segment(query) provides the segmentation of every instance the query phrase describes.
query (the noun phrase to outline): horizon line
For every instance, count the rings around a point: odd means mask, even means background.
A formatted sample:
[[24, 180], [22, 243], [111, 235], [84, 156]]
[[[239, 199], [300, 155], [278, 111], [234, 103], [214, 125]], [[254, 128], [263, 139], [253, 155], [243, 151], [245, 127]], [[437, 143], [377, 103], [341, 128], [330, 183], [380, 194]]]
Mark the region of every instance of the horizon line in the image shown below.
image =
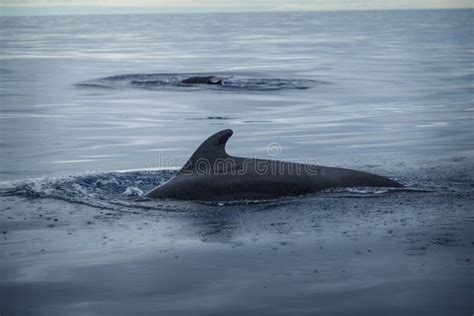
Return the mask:
[[[252, 10], [246, 10], [238, 8], [230, 8], [222, 10], [222, 8], [217, 9], [197, 7], [190, 7], [184, 8], [174, 7], [170, 8], [158, 7], [130, 6], [30, 6], [26, 7], [0, 6], [0, 17], [17, 16], [67, 16], [94, 15], [98, 16], [105, 15], [145, 15], [168, 14], [221, 14], [244, 13], [293, 13], [316, 12], [360, 12], [383, 11], [414, 11], [469, 10], [474, 10], [472, 6], [467, 7], [463, 6], [455, 7], [431, 7], [389, 8], [373, 8], [351, 9], [342, 8], [340, 9], [333, 8], [317, 9], [282, 9], [256, 8]], [[77, 12], [73, 11], [78, 8]]]

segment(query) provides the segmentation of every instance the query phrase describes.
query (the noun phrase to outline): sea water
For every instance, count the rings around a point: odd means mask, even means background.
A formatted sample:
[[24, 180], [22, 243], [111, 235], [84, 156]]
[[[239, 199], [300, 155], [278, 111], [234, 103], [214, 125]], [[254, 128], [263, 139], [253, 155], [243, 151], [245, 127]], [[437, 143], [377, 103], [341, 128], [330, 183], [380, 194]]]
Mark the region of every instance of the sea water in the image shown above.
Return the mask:
[[[473, 207], [473, 89], [474, 69], [473, 10], [391, 11], [204, 14], [0, 17], [0, 113], [1, 247], [0, 314], [62, 315], [199, 314], [371, 314], [421, 314], [472, 313]], [[172, 177], [206, 137], [227, 127], [235, 131], [226, 148], [230, 155], [287, 160], [358, 169], [394, 178], [407, 186], [409, 190], [397, 191], [357, 188], [283, 200], [206, 203], [139, 200], [144, 192]], [[211, 75], [225, 78], [225, 85], [180, 85], [182, 78]]]

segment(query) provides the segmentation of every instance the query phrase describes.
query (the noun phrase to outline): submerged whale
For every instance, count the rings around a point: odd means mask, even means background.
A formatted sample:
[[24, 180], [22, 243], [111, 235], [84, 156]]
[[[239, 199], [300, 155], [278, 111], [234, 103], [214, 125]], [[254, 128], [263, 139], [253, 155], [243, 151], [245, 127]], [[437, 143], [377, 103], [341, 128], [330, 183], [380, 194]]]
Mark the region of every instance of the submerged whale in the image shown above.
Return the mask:
[[229, 128], [216, 133], [202, 143], [175, 177], [147, 193], [146, 197], [157, 199], [197, 200], [208, 201], [256, 200], [308, 194], [334, 188], [359, 187], [387, 187], [402, 188], [402, 184], [384, 177], [364, 172], [354, 170], [274, 160], [236, 157], [228, 155], [225, 150], [225, 145], [233, 133]]
[[223, 83], [224, 78], [215, 76], [193, 76], [195, 77], [190, 77], [180, 81], [181, 83], [188, 84], [199, 84], [218, 85]]

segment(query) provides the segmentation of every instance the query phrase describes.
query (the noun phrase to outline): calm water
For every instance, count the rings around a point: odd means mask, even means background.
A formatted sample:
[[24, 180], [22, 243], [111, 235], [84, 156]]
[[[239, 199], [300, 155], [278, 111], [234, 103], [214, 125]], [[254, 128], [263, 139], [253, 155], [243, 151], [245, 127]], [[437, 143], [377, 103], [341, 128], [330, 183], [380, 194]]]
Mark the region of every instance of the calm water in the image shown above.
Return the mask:
[[[0, 18], [0, 199], [0, 249], [0, 313], [7, 315], [119, 315], [300, 314], [421, 315], [472, 314], [474, 223], [473, 91], [474, 69], [474, 10], [426, 11], [89, 16]], [[298, 160], [314, 159], [324, 165], [348, 167], [389, 176], [409, 186], [409, 191], [396, 192], [353, 189], [314, 196], [259, 203], [211, 204], [165, 201], [136, 202], [136, 197], [173, 176], [173, 169], [182, 165], [204, 138], [225, 127], [235, 130], [227, 151], [235, 156], [270, 157], [266, 146], [277, 142], [281, 149], [273, 159]], [[175, 82], [181, 77], [212, 74], [228, 78], [226, 87], [204, 86], [183, 87]]]
[[[233, 154], [265, 157], [268, 143], [277, 142], [282, 145], [281, 159], [315, 158], [324, 163], [352, 163], [355, 156], [364, 160], [399, 157], [406, 159], [417, 157], [462, 156], [472, 152], [473, 88], [473, 10], [459, 11], [422, 11], [331, 13], [89, 16], [1, 18], [1, 177], [5, 180], [90, 170], [116, 170], [154, 167], [179, 166], [178, 162], [186, 159], [203, 139], [219, 129], [232, 128], [236, 132], [228, 147]], [[152, 73], [218, 73], [242, 75], [254, 78], [305, 79], [324, 83], [305, 90], [255, 91], [212, 91], [152, 90], [128, 88], [105, 89], [77, 85], [85, 81], [115, 75]]]

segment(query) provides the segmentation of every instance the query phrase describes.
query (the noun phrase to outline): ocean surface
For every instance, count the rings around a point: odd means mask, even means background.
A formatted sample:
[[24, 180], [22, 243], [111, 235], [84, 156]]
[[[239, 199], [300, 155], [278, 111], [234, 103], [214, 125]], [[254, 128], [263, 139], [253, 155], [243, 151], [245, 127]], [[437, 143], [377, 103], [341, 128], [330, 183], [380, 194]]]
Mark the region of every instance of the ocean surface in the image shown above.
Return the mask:
[[[72, 16], [0, 17], [0, 302], [1, 315], [241, 315], [245, 314], [272, 315], [373, 315], [421, 315], [472, 314], [474, 229], [474, 101], [474, 10], [392, 11]], [[405, 184], [408, 190], [396, 191], [353, 188], [303, 197], [261, 202], [254, 201], [211, 203], [137, 200], [143, 193], [172, 177], [205, 138], [227, 127], [235, 131], [226, 148], [231, 155], [308, 162], [356, 169], [384, 175]], [[223, 85], [182, 85], [184, 78], [210, 75], [223, 78]]]

